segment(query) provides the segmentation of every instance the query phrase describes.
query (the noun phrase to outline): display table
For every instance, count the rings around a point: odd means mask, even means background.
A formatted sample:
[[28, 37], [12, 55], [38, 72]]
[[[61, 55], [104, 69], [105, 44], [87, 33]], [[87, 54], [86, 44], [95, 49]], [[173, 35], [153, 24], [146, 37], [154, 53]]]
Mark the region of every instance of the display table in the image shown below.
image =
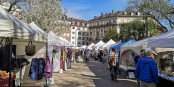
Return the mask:
[[128, 78], [128, 72], [135, 72], [135, 69], [137, 69], [133, 66], [120, 65], [119, 67], [120, 69], [120, 74], [122, 78]]

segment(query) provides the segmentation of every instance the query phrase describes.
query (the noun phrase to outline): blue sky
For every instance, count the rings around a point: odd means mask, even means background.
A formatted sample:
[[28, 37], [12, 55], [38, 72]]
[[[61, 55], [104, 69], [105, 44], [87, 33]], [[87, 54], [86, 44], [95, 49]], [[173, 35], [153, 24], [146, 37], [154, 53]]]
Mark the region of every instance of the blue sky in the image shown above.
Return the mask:
[[67, 15], [69, 17], [71, 17], [79, 19], [90, 20], [94, 18], [94, 16], [100, 16], [100, 15], [102, 11], [105, 15], [105, 13], [109, 13], [113, 10], [116, 11], [120, 11], [125, 10], [127, 4], [127, 0], [62, 0], [63, 9], [64, 8], [66, 8], [68, 10]]

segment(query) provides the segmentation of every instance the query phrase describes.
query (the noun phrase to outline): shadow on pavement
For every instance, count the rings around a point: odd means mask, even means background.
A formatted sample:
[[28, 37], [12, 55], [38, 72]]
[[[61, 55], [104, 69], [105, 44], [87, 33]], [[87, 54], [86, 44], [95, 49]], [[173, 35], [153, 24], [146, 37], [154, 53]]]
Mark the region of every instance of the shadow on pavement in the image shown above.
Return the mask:
[[118, 76], [118, 82], [112, 81], [110, 77], [110, 72], [109, 70], [105, 68], [105, 64], [102, 63], [95, 60], [91, 58], [89, 63], [87, 64], [91, 72], [92, 72], [96, 75], [94, 76], [93, 76], [81, 74], [83, 76], [89, 77], [89, 78], [93, 79], [94, 83], [96, 87], [136, 87], [136, 82], [135, 80], [127, 79], [122, 79], [118, 74], [117, 78]]

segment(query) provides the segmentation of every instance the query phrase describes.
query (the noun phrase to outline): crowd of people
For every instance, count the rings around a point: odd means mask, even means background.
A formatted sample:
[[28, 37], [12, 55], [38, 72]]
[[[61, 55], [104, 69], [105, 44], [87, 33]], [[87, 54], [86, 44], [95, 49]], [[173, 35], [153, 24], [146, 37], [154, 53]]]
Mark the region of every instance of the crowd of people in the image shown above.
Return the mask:
[[[156, 55], [156, 54], [153, 50], [149, 49], [142, 49], [140, 52], [140, 54], [136, 56], [135, 57], [134, 59], [136, 67], [136, 71], [135, 71], [137, 79], [137, 87], [156, 87], [156, 86], [158, 83], [158, 72], [157, 65], [154, 59], [154, 55]], [[118, 51], [117, 53], [115, 49], [110, 50], [109, 56], [107, 59], [106, 55], [104, 55], [102, 50], [98, 50], [98, 54], [92, 52], [94, 51], [89, 51], [89, 49], [85, 49], [83, 50], [75, 50], [74, 53], [75, 58], [74, 60], [77, 64], [79, 61], [79, 56], [81, 56], [83, 60], [83, 63], [87, 63], [89, 62], [89, 58], [92, 57], [96, 60], [99, 60], [99, 62], [105, 63], [107, 64], [107, 68], [111, 71], [110, 72], [111, 79], [117, 82], [117, 75], [119, 72], [119, 68]], [[72, 53], [71, 49], [68, 48], [67, 54], [68, 62], [68, 68], [71, 68], [71, 63]]]

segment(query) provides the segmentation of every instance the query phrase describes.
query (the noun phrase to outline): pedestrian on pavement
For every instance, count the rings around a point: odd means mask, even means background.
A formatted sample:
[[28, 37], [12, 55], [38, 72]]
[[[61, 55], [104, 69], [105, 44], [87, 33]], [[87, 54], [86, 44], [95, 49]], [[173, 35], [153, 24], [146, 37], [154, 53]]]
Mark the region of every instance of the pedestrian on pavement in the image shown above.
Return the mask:
[[86, 62], [87, 52], [88, 52], [86, 48], [84, 51], [84, 55], [83, 62], [84, 64]]
[[68, 53], [67, 54], [68, 67], [70, 69], [71, 68], [71, 64], [72, 52], [70, 48], [67, 48]]
[[79, 57], [79, 53], [77, 49], [76, 51], [75, 54], [75, 62], [78, 63], [79, 62], [79, 58], [77, 57]]
[[100, 57], [100, 62], [102, 62], [103, 58], [103, 52], [104, 51], [100, 50], [100, 54], [99, 59]]
[[[144, 58], [147, 52], [146, 49], [142, 49], [141, 51], [140, 49], [140, 57], [139, 55], [135, 56], [134, 61], [135, 61], [135, 65], [137, 65], [138, 61], [140, 58]], [[137, 77], [137, 87], [140, 87], [140, 81]]]
[[87, 64], [89, 61], [89, 57], [90, 53], [88, 48], [87, 52], [86, 61]]
[[140, 81], [140, 86], [138, 87], [156, 87], [156, 86], [158, 83], [158, 72], [157, 65], [154, 59], [154, 54], [157, 55], [152, 49], [146, 49], [147, 52], [145, 57], [139, 59], [139, 60], [136, 67], [136, 75], [137, 77]]
[[116, 53], [114, 48], [112, 48], [112, 51], [110, 53], [109, 59], [110, 71], [111, 79], [117, 81], [117, 77], [118, 63], [118, 54]]

